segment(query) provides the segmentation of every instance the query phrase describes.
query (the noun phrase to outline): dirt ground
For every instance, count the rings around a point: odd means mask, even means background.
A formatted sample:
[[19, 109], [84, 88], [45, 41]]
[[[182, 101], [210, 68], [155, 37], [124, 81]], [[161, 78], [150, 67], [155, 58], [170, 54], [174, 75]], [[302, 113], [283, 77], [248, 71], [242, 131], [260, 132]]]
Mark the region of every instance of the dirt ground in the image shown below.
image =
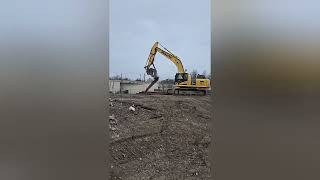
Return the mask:
[[[110, 124], [111, 146], [111, 179], [210, 179], [210, 165], [208, 156], [211, 137], [209, 126], [210, 119], [210, 97], [177, 96], [167, 95], [140, 95], [111, 95], [110, 100], [110, 114], [113, 117], [109, 117]], [[135, 111], [129, 110], [131, 105], [134, 105]]]

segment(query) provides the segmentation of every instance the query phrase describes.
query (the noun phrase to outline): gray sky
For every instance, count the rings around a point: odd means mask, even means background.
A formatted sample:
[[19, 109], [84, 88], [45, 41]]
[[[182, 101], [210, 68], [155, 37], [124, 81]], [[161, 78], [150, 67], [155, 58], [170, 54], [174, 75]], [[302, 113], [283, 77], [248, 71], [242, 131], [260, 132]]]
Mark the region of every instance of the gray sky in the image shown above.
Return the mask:
[[[110, 70], [110, 76], [122, 73], [128, 77], [137, 78], [144, 73], [144, 66], [146, 62], [152, 46], [155, 41], [158, 41], [182, 60], [184, 67], [189, 73], [193, 69], [197, 69], [201, 74], [205, 69], [209, 74], [211, 67], [211, 57], [210, 53], [211, 41], [211, 28], [210, 0], [203, 0], [199, 1], [191, 0], [163, 0], [159, 1], [155, 0], [110, 0]], [[176, 66], [170, 61], [160, 54], [157, 54], [155, 58], [155, 64], [157, 68], [160, 79], [173, 78], [177, 70]]]

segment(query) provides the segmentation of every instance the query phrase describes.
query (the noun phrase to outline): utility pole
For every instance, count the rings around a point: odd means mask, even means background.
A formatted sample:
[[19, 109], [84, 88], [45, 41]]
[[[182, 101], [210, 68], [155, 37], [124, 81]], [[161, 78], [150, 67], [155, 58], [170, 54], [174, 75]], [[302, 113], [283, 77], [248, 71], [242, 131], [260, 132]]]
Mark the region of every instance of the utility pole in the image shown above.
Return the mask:
[[121, 85], [122, 81], [122, 74], [121, 72], [120, 81], [120, 94], [122, 94], [122, 89]]

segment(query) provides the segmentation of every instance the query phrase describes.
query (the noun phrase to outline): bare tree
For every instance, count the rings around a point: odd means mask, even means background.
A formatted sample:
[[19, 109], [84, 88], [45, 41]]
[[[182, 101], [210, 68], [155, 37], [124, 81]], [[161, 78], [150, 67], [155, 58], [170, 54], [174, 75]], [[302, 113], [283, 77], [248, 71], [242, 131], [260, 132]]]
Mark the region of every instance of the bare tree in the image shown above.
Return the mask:
[[198, 71], [194, 69], [193, 69], [190, 74], [192, 78], [196, 78], [196, 77], [198, 73]]
[[172, 88], [174, 84], [174, 79], [167, 79], [159, 81], [159, 85], [162, 89], [163, 90], [167, 89], [168, 88]]
[[122, 77], [118, 75], [113, 76], [109, 77], [110, 80], [132, 80], [130, 78], [124, 77], [120, 78]]
[[205, 69], [202, 74], [203, 75], [206, 77], [207, 77], [207, 71]]
[[119, 75], [114, 75], [116, 76], [112, 76], [108, 79], [113, 80], [120, 80], [121, 78], [121, 76]]
[[149, 78], [145, 81], [148, 83], [152, 82], [154, 80], [151, 78]]

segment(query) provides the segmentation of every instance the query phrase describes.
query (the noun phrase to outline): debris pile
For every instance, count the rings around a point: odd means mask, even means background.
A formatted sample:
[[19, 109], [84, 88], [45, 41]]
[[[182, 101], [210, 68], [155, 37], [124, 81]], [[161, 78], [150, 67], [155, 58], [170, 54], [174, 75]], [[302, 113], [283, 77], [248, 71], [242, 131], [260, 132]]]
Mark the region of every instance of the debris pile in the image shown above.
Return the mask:
[[130, 112], [131, 111], [135, 111], [134, 105], [133, 105], [129, 107]]

